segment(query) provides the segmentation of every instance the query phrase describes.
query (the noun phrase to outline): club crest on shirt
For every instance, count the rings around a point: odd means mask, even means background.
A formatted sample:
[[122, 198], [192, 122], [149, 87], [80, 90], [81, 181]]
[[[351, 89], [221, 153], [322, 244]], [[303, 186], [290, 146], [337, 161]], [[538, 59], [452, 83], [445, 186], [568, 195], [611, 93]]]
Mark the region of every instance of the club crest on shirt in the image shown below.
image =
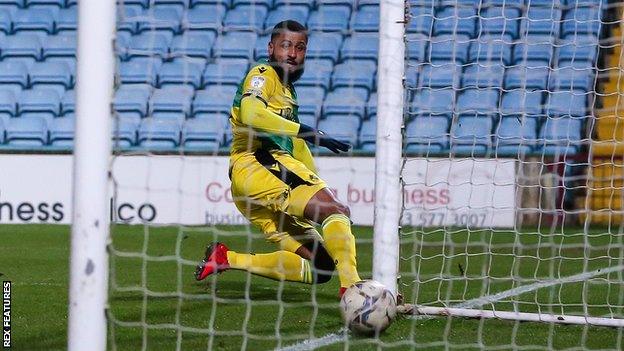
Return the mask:
[[253, 88], [258, 89], [262, 87], [265, 83], [265, 78], [261, 76], [253, 76], [250, 83]]

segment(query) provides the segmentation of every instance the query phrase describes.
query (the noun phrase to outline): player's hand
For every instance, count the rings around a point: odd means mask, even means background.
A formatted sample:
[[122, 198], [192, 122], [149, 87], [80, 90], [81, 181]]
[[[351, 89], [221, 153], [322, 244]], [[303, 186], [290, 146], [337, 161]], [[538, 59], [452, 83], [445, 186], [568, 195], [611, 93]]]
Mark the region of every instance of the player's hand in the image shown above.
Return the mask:
[[346, 152], [350, 150], [351, 146], [350, 144], [342, 142], [329, 136], [322, 131], [316, 129], [311, 127], [304, 124], [300, 124], [300, 128], [298, 136], [303, 139], [315, 145], [324, 147], [337, 154], [341, 152]]

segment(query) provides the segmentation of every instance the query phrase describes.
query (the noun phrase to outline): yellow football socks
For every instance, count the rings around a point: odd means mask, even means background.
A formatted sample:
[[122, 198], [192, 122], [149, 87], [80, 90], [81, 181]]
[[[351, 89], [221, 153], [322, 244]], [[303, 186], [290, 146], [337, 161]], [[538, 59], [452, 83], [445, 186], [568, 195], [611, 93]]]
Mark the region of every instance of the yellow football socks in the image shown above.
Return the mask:
[[254, 274], [269, 278], [276, 280], [281, 280], [299, 282], [310, 284], [314, 281], [309, 261], [292, 252], [282, 250], [265, 254], [243, 254], [232, 251], [227, 251], [227, 257], [229, 264], [232, 269], [244, 270]]
[[351, 231], [351, 224], [349, 219], [346, 215], [340, 214], [333, 214], [326, 218], [322, 224], [322, 228], [324, 241], [324, 245], [330, 255], [334, 260], [339, 277], [341, 287], [349, 287], [354, 283], [361, 280], [358, 274], [357, 269], [355, 239]]

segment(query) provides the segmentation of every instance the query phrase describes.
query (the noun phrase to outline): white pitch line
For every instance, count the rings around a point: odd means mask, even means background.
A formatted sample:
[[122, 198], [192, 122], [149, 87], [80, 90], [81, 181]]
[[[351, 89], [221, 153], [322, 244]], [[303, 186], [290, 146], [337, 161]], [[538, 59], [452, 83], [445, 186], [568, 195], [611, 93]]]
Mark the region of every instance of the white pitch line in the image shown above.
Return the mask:
[[314, 350], [321, 347], [333, 344], [339, 342], [343, 340], [347, 337], [345, 333], [345, 329], [343, 328], [338, 331], [339, 332], [329, 334], [322, 337], [313, 339], [309, 339], [293, 345], [283, 348], [276, 350], [279, 351], [301, 351]]
[[[498, 301], [508, 297], [515, 296], [547, 287], [560, 284], [582, 281], [598, 276], [610, 273], [624, 270], [624, 264], [618, 266], [600, 269], [550, 281], [539, 282], [518, 287], [491, 295], [469, 300], [450, 307], [457, 308], [474, 308]], [[319, 338], [311, 339], [277, 350], [278, 351], [302, 351], [313, 350], [319, 347], [326, 346], [342, 341], [346, 337], [344, 328], [339, 331]], [[414, 316], [411, 318], [426, 318], [430, 316]]]
[[480, 307], [489, 303], [496, 302], [508, 297], [520, 295], [529, 292], [537, 290], [542, 288], [560, 284], [584, 281], [597, 276], [624, 270], [624, 265], [617, 266], [595, 270], [590, 272], [586, 272], [563, 278], [535, 283], [518, 287], [491, 295], [469, 300], [450, 307], [457, 308], [473, 308]]

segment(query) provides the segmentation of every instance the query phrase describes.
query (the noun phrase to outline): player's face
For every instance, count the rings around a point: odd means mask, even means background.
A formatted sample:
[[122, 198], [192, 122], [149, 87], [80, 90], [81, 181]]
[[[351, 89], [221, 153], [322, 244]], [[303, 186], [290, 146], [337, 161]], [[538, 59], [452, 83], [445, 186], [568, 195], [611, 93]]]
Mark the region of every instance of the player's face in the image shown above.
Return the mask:
[[307, 43], [307, 38], [306, 34], [298, 32], [294, 32], [286, 30], [275, 37], [269, 44], [268, 48], [269, 58], [277, 63], [283, 72], [287, 73], [287, 79], [291, 82], [293, 82], [300, 77], [303, 72]]

